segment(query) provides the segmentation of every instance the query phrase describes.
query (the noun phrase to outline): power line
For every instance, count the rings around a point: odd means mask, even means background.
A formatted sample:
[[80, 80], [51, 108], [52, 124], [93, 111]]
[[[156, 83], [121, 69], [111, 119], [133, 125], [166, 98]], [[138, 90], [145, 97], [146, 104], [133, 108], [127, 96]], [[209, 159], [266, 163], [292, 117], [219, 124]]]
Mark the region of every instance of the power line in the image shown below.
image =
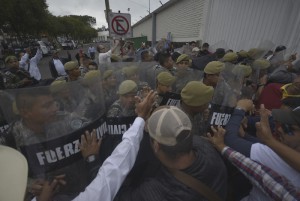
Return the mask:
[[138, 2], [131, 0], [127, 0], [134, 3], [142, 7], [147, 8], [148, 8], [148, 7]]

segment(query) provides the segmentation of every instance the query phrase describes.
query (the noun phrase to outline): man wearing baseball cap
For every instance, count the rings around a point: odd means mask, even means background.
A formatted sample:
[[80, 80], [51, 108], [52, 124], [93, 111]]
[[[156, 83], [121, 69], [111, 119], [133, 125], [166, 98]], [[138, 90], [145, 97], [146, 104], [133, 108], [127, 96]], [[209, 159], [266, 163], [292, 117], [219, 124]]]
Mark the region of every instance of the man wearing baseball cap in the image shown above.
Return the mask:
[[3, 87], [8, 88], [6, 89], [21, 88], [33, 85], [33, 83], [34, 79], [31, 77], [29, 72], [19, 67], [19, 62], [15, 56], [9, 56], [5, 58], [5, 63], [8, 68], [4, 73], [3, 76]]
[[215, 194], [223, 200], [226, 198], [226, 182], [227, 175], [225, 165], [216, 151], [208, 141], [200, 137], [191, 134], [192, 125], [188, 116], [181, 110], [174, 106], [162, 106], [152, 113], [147, 122], [147, 127], [150, 137], [150, 143], [155, 156], [159, 159], [163, 166], [157, 173], [158, 177], [150, 178], [140, 184], [138, 188], [129, 192], [121, 191], [120, 195], [118, 200], [147, 200], [206, 200], [207, 197], [194, 190], [177, 178], [176, 174], [187, 174], [195, 179], [200, 181]]
[[208, 117], [208, 106], [209, 102], [211, 102], [213, 95], [214, 90], [212, 86], [207, 86], [199, 81], [191, 81], [182, 89], [181, 94], [181, 99], [180, 108], [187, 114], [191, 121], [193, 126], [192, 129], [192, 134], [197, 135], [202, 135], [202, 136], [206, 135], [206, 131], [207, 127], [205, 123]]
[[219, 61], [214, 61], [210, 62], [205, 66], [204, 71], [203, 83], [208, 86], [211, 86], [215, 88], [217, 84], [220, 79], [220, 73], [224, 70], [225, 66], [224, 63], [223, 63]]
[[107, 115], [107, 117], [122, 117], [135, 116], [135, 97], [137, 93], [138, 88], [136, 83], [134, 81], [130, 80], [124, 80], [120, 85], [118, 89], [118, 91], [119, 99], [112, 104], [109, 109]]
[[176, 79], [177, 78], [170, 73], [168, 72], [161, 72], [157, 77], [156, 88], [156, 92], [157, 90], [158, 95], [163, 95], [168, 92], [171, 92], [172, 90], [172, 86]]
[[81, 78], [81, 73], [79, 67], [78, 62], [74, 61], [70, 61], [64, 64], [64, 69], [67, 74], [67, 77], [58, 77], [57, 80], [61, 80], [65, 79], [67, 81], [75, 81]]

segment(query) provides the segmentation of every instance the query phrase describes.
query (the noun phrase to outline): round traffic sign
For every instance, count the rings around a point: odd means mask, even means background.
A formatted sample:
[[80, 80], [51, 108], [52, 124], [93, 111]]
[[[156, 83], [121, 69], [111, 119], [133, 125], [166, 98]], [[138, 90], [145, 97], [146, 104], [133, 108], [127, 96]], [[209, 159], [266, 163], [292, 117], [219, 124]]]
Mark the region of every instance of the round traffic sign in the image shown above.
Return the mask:
[[127, 19], [123, 16], [115, 16], [112, 20], [112, 22], [111, 26], [114, 32], [119, 35], [125, 35], [129, 30], [129, 23]]

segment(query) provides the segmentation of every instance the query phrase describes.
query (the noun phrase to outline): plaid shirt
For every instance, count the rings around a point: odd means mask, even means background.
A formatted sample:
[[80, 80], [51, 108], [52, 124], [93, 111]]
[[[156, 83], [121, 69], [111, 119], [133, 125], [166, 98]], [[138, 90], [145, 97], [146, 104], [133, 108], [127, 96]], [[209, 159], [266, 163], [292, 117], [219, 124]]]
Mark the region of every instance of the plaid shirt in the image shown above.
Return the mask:
[[283, 176], [279, 175], [278, 173], [267, 167], [244, 156], [244, 155], [234, 150], [229, 147], [225, 147], [222, 151], [222, 155], [225, 157], [247, 177], [251, 182], [254, 185], [263, 191], [267, 195], [274, 200], [283, 201], [281, 200], [290, 201], [295, 201], [300, 200], [300, 193], [290, 182], [290, 181]]

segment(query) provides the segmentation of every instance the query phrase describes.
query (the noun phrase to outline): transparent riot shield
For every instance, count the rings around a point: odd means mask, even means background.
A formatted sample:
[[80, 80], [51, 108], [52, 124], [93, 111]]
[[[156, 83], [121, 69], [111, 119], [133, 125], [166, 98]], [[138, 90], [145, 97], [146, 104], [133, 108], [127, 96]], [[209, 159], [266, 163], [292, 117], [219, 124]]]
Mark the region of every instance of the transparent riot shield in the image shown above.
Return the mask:
[[155, 63], [154, 61], [152, 62], [141, 62], [138, 64], [139, 66], [140, 79], [145, 82], [147, 82], [149, 86], [151, 89], [155, 89], [156, 87], [156, 78], [158, 65], [156, 61]]
[[175, 82], [173, 86], [174, 90], [174, 92], [180, 94], [181, 91], [185, 86], [188, 82], [193, 81], [199, 81], [203, 79], [203, 71], [198, 70], [190, 68], [182, 69], [181, 69], [177, 67], [176, 78]]
[[257, 48], [259, 49], [257, 50], [260, 50], [254, 59], [262, 58], [266, 55], [268, 51], [272, 50], [275, 46], [275, 45], [272, 41], [266, 40], [262, 40], [264, 41], [261, 41]]
[[118, 90], [119, 86], [123, 81], [127, 80], [131, 80], [136, 83], [138, 87], [137, 91], [141, 91], [145, 87], [149, 87], [153, 89], [155, 88], [154, 70], [155, 62], [119, 62], [117, 63], [111, 63], [108, 70], [103, 73], [103, 88], [105, 96], [104, 98], [106, 103], [107, 109], [119, 98]]
[[[112, 152], [117, 145], [121, 142], [123, 134], [130, 126], [133, 122], [136, 116], [135, 111], [135, 99], [134, 97], [138, 94], [139, 88], [143, 88], [143, 86], [147, 86], [147, 83], [140, 79], [141, 69], [138, 62], [119, 62], [115, 63], [111, 63], [109, 66], [109, 70], [105, 71], [102, 77], [103, 83], [104, 97], [107, 107], [105, 120], [106, 124], [107, 135], [103, 136], [102, 143], [100, 153], [100, 158], [103, 162]], [[136, 87], [132, 86], [132, 82], [135, 83]]]
[[242, 71], [241, 71], [234, 72], [225, 70], [221, 72], [218, 83], [214, 90], [214, 93], [213, 98], [210, 105], [210, 113], [209, 117], [208, 126], [210, 129], [210, 126], [225, 126], [228, 122], [230, 118], [234, 108], [236, 105], [237, 101], [241, 94], [241, 89], [243, 81], [244, 76]]
[[1, 94], [1, 100], [6, 99], [6, 101], [1, 101], [1, 107], [4, 116], [10, 125], [8, 136], [14, 141], [10, 145], [20, 151], [27, 159], [29, 167], [29, 184], [28, 189], [39, 180], [46, 180], [51, 181], [58, 177], [62, 178], [67, 184], [60, 189], [55, 196], [56, 200], [66, 199], [70, 200], [85, 188], [88, 183], [88, 176], [84, 160], [79, 147], [81, 135], [87, 130], [97, 129], [97, 134], [99, 138], [107, 132], [102, 128], [105, 109], [102, 94], [102, 88], [101, 77], [99, 75], [90, 80], [91, 84], [87, 81], [61, 82], [56, 81], [49, 86], [28, 88], [12, 90], [7, 90]]

